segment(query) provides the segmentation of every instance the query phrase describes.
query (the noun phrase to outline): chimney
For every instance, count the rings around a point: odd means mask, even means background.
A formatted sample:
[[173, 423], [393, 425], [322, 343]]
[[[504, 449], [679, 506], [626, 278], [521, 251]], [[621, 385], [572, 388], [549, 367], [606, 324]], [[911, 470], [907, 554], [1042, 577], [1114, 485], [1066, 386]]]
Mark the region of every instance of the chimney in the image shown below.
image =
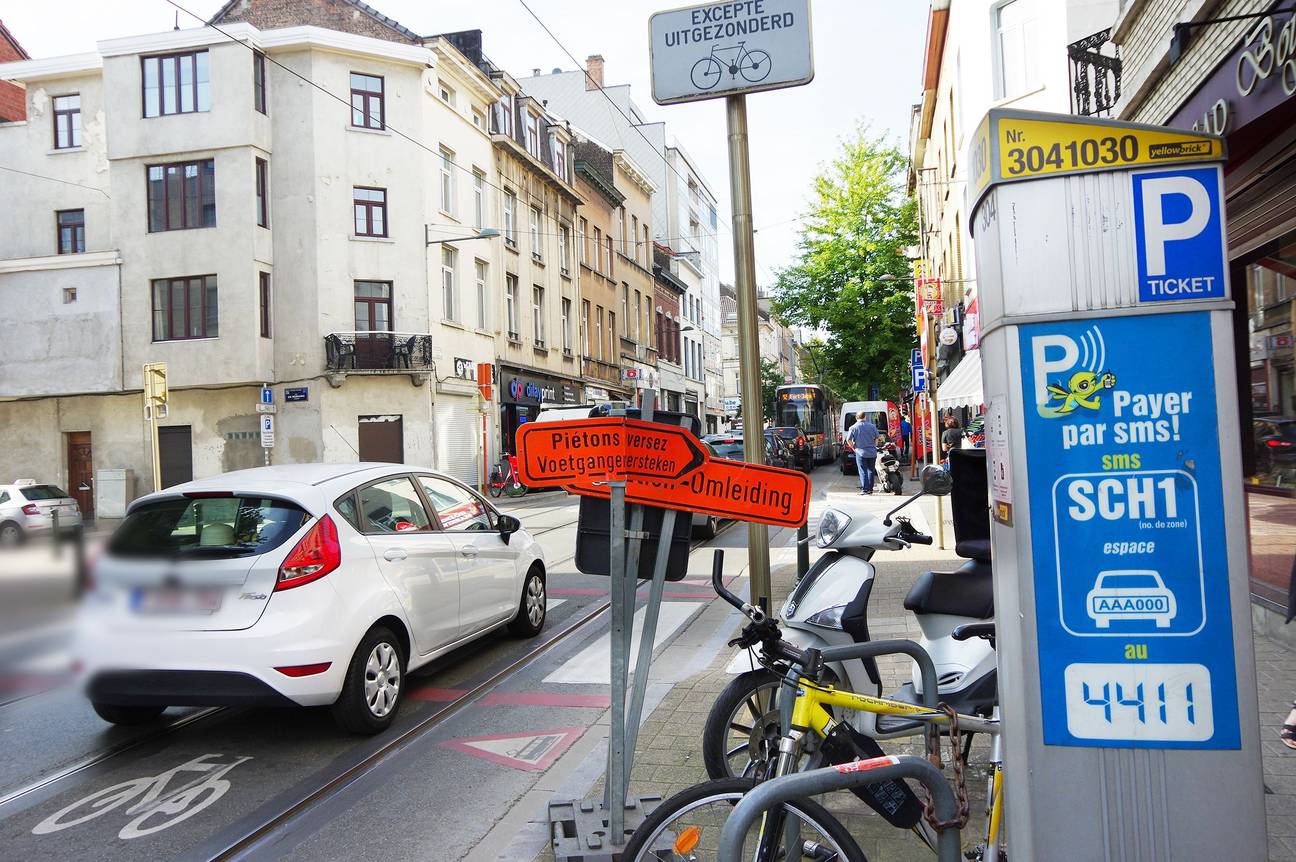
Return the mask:
[[602, 88], [604, 81], [604, 58], [600, 55], [589, 55], [587, 59], [586, 74], [586, 90], [594, 90]]

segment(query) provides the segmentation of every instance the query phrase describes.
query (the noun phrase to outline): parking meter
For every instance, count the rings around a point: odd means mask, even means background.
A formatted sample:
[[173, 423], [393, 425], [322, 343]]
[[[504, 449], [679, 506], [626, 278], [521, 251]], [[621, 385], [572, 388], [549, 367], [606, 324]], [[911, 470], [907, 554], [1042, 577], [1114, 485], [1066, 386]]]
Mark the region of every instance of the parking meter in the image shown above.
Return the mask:
[[978, 127], [970, 150], [969, 201], [978, 272], [1001, 701], [1003, 717], [1007, 835], [1013, 858], [1048, 860], [1264, 859], [1266, 849], [1232, 325], [1225, 228], [1221, 138], [1188, 131], [1063, 115], [994, 109]]

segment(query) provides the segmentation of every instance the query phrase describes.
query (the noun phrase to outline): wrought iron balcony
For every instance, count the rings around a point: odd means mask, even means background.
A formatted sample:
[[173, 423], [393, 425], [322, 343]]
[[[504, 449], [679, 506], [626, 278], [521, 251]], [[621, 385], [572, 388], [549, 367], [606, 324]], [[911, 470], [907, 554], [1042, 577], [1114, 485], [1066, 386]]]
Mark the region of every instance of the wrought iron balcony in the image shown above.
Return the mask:
[[432, 335], [424, 333], [377, 331], [330, 332], [324, 339], [327, 373], [338, 376], [339, 382], [350, 374], [378, 375], [411, 374], [417, 384], [433, 371], [434, 356]]
[[1121, 95], [1121, 62], [1119, 46], [1110, 41], [1110, 27], [1068, 45], [1067, 49], [1070, 65], [1073, 113], [1083, 116], [1110, 116]]

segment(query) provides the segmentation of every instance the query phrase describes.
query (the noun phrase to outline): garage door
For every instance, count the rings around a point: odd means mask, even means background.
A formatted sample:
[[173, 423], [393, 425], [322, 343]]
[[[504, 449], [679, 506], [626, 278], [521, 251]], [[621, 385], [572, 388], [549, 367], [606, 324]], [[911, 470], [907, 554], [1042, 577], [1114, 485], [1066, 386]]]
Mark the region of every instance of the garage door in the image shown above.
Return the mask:
[[358, 416], [359, 459], [364, 462], [380, 462], [403, 463], [403, 424], [401, 415]]
[[479, 452], [481, 443], [481, 414], [472, 407], [472, 399], [451, 396], [439, 398], [435, 411], [437, 468], [444, 473], [458, 479], [471, 487], [476, 487], [480, 480]]

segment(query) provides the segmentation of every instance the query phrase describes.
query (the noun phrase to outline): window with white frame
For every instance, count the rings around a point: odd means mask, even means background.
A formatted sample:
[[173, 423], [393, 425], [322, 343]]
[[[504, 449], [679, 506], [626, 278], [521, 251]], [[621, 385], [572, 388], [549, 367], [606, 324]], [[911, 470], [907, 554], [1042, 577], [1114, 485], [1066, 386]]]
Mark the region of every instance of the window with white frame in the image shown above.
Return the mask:
[[626, 329], [625, 336], [629, 338], [629, 299], [630, 289], [628, 284], [623, 283], [621, 292], [622, 308], [622, 322]]
[[617, 208], [616, 212], [615, 235], [618, 250], [623, 254], [626, 254], [625, 231], [625, 208], [623, 206]]
[[450, 86], [442, 82], [438, 82], [439, 88], [439, 93], [441, 100], [451, 107], [455, 107], [455, 90]]
[[448, 215], [455, 216], [454, 153], [446, 148], [440, 148], [440, 210]]
[[994, 95], [996, 100], [1014, 98], [1037, 88], [1039, 84], [1039, 69], [1037, 49], [1037, 27], [1029, 0], [1007, 0], [992, 8], [992, 20], [994, 75]]
[[505, 190], [503, 197], [504, 232], [506, 243], [515, 247], [517, 243], [516, 226], [516, 196], [511, 190]]
[[587, 263], [589, 258], [588, 249], [588, 220], [582, 217], [579, 221], [578, 232], [578, 248], [579, 262], [583, 264]]
[[568, 180], [567, 160], [566, 147], [563, 141], [556, 136], [552, 136], [551, 140], [554, 163], [553, 166], [556, 173], [564, 180]]
[[493, 108], [493, 132], [506, 135], [512, 138], [514, 131], [514, 109], [512, 96], [506, 95], [495, 102]]
[[474, 220], [473, 225], [480, 230], [485, 224], [485, 175], [479, 170], [474, 170], [473, 177], [473, 190], [474, 202], [473, 206]]
[[579, 325], [579, 331], [581, 351], [583, 356], [590, 356], [590, 341], [589, 337], [590, 317], [590, 311], [591, 305], [589, 300], [583, 300], [581, 317]]
[[537, 259], [542, 257], [542, 247], [540, 231], [541, 218], [541, 214], [538, 208], [534, 206], [530, 208], [529, 219], [529, 225], [531, 248], [533, 254]]
[[596, 328], [596, 343], [597, 351], [596, 358], [601, 360], [605, 359], [604, 346], [604, 310], [602, 306], [596, 306], [596, 316], [595, 320]]
[[561, 270], [565, 273], [570, 272], [570, 227], [566, 224], [561, 224], [559, 228], [559, 258]]
[[510, 340], [520, 341], [520, 336], [518, 324], [518, 280], [516, 275], [506, 273], [506, 315], [507, 335]]
[[641, 292], [635, 289], [634, 294], [633, 337], [637, 342], [640, 338], [641, 333], [640, 324]]
[[456, 279], [457, 250], [443, 245], [442, 252], [442, 285], [443, 313], [444, 319], [457, 322], [459, 320], [458, 311]]
[[631, 215], [632, 228], [630, 235], [630, 242], [634, 245], [632, 256], [636, 263], [640, 263], [640, 255], [641, 249], [639, 239], [639, 231], [637, 215]]
[[561, 325], [562, 347], [564, 354], [571, 354], [572, 350], [571, 329], [571, 300], [564, 297], [561, 302]]
[[475, 265], [475, 295], [477, 310], [477, 328], [484, 331], [488, 329], [488, 299], [489, 271], [487, 262], [476, 260]]
[[486, 126], [485, 114], [481, 110], [474, 106], [471, 111], [473, 125], [484, 130]]
[[593, 269], [597, 272], [603, 272], [603, 255], [602, 232], [597, 226], [593, 231], [594, 259]]
[[540, 154], [539, 121], [536, 116], [528, 111], [525, 115], [525, 144], [529, 153], [538, 158]]
[[533, 318], [533, 337], [536, 347], [545, 347], [545, 306], [544, 302], [545, 292], [544, 288], [538, 285], [533, 285], [533, 302], [532, 306]]

